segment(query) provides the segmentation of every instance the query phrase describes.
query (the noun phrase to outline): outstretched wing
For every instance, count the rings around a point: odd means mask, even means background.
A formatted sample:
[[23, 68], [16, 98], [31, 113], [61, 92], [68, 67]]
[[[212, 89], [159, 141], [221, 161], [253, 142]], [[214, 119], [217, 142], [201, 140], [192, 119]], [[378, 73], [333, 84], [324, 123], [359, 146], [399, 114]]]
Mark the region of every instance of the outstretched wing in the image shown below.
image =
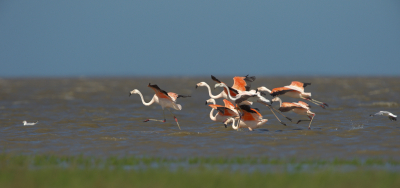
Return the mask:
[[304, 107], [305, 108], [311, 108], [311, 107], [308, 103], [301, 101], [298, 102], [299, 105]]
[[226, 107], [230, 109], [235, 109], [235, 107], [231, 102], [226, 99], [223, 100], [225, 107]]
[[[176, 96], [174, 100], [170, 95], [169, 97], [169, 94], [167, 92], [159, 88], [156, 84], [152, 85], [149, 83], [148, 87], [152, 88], [155, 92], [158, 98], [164, 98], [169, 99], [173, 101], [175, 101], [175, 100], [177, 96]], [[174, 93], [173, 93], [173, 94], [177, 95]]]
[[285, 87], [278, 87], [280, 88], [275, 88], [271, 91], [270, 95], [274, 97], [278, 96], [283, 95], [288, 92], [290, 92], [295, 91], [300, 92], [298, 91], [297, 90]]
[[262, 119], [262, 116], [256, 109], [252, 108], [248, 105], [240, 105], [240, 109], [242, 110], [243, 114], [242, 118], [245, 120], [249, 121], [253, 120], [257, 120]]
[[[231, 96], [235, 97], [239, 92], [235, 89], [229, 86], [226, 86], [229, 88]], [[218, 79], [212, 75], [211, 76], [212, 80], [213, 80], [219, 83], [224, 83], [222, 82]], [[224, 91], [227, 95], [228, 93], [228, 92], [226, 88], [224, 88]], [[226, 85], [225, 82], [224, 84]]]
[[245, 77], [235, 77], [233, 78], [234, 82], [234, 85], [231, 87], [240, 91], [249, 91], [251, 86], [251, 84], [247, 82], [252, 82], [257, 78], [254, 76], [249, 77], [247, 74]]
[[303, 92], [304, 92], [304, 88], [309, 85], [311, 85], [311, 83], [304, 83], [297, 81], [292, 81], [292, 82], [289, 86], [285, 86], [285, 87], [297, 90]]
[[288, 112], [296, 108], [301, 108], [301, 106], [297, 104], [288, 102], [284, 102], [281, 104], [281, 108], [280, 106], [279, 111], [284, 112]]

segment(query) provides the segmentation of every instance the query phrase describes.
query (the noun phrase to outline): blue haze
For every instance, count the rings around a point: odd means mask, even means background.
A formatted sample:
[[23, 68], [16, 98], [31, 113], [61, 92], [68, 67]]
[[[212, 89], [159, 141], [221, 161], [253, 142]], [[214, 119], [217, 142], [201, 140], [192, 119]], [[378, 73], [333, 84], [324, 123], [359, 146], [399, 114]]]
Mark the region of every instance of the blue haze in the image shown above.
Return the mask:
[[55, 76], [172, 76], [253, 74], [257, 76], [274, 75], [368, 75], [400, 76], [400, 0], [375, 0], [297, 1], [293, 0], [281, 1], [240, 1], [236, 0], [222, 1], [192, 1], [182, 0], [160, 1], [92, 1], [80, 0], [58, 1], [45, 0], [29, 1], [19, 1], [3, 0], [0, 5], [0, 77]]

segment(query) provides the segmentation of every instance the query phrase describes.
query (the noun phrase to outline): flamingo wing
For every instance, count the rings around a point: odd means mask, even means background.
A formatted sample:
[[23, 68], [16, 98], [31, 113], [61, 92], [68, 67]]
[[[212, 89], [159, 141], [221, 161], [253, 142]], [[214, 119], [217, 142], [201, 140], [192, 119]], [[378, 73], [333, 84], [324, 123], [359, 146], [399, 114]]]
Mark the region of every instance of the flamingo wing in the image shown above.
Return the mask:
[[225, 107], [226, 107], [230, 109], [235, 109], [235, 107], [231, 102], [226, 99], [223, 100]]
[[252, 108], [248, 105], [242, 105], [241, 104], [240, 109], [242, 109], [243, 114], [242, 118], [246, 121], [250, 121], [254, 120], [259, 121], [257, 120], [262, 119], [262, 115], [257, 111], [257, 109]]
[[240, 91], [249, 91], [250, 89], [251, 84], [247, 82], [252, 82], [257, 78], [254, 76], [249, 77], [247, 74], [245, 77], [238, 77], [238, 76], [233, 78], [234, 82], [234, 85], [231, 87]]
[[230, 109], [226, 107], [219, 105], [210, 104], [209, 106], [214, 109], [215, 109], [219, 112], [225, 116], [237, 116], [237, 113]]
[[[235, 97], [239, 92], [235, 89], [229, 86], [227, 86], [229, 89], [231, 96]], [[222, 82], [214, 76], [212, 74], [211, 76], [212, 80], [216, 81], [218, 83], [224, 83]], [[227, 92], [226, 88], [224, 88], [224, 92], [228, 95], [228, 90]], [[224, 84], [226, 85], [225, 82]]]
[[296, 108], [302, 108], [301, 106], [295, 103], [285, 102], [284, 102], [280, 105], [282, 106], [278, 109], [282, 112], [287, 112], [292, 110]]
[[162, 98], [170, 99], [172, 101], [176, 101], [172, 98], [171, 98], [167, 92], [159, 88], [156, 84], [152, 85], [149, 83], [148, 87], [152, 88], [155, 92], [157, 96], [157, 97]]
[[286, 87], [294, 89], [299, 91], [304, 92], [304, 88], [309, 85], [311, 85], [311, 83], [304, 83], [297, 81], [292, 81], [292, 83], [288, 86], [284, 86]]
[[283, 95], [288, 92], [300, 92], [295, 89], [286, 87], [278, 87], [280, 88], [275, 88], [271, 91], [270, 95], [274, 97], [278, 96]]
[[302, 101], [299, 101], [298, 104], [304, 108], [308, 109], [312, 107], [307, 103]]

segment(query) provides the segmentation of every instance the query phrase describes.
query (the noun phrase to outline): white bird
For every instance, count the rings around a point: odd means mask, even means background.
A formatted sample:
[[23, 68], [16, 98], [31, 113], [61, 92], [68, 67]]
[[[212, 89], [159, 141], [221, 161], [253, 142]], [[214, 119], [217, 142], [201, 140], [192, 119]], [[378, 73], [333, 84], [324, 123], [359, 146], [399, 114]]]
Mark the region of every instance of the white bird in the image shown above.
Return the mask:
[[302, 121], [310, 121], [310, 123], [308, 129], [312, 129], [310, 128], [313, 118], [314, 120], [315, 115], [316, 114], [310, 111], [310, 106], [306, 103], [302, 101], [297, 102], [299, 103], [283, 102], [282, 104], [282, 100], [278, 97], [276, 97], [271, 101], [278, 101], [280, 102], [280, 106], [279, 110], [282, 112], [287, 112], [292, 111], [300, 115], [306, 115], [311, 120], [299, 120], [297, 123], [297, 124], [301, 122]]
[[[224, 122], [227, 118], [239, 116], [238, 113], [233, 104], [226, 99], [223, 100], [225, 105], [226, 106], [218, 105], [216, 104], [214, 99], [210, 99], [206, 101], [206, 105], [209, 103], [213, 103], [209, 105], [212, 109], [210, 113], [210, 119], [214, 121], [220, 122]], [[214, 117], [213, 115], [215, 108], [218, 112]]]
[[[262, 93], [256, 90], [251, 90], [249, 91], [242, 91], [237, 94], [236, 97], [232, 97], [229, 92], [228, 95], [229, 99], [235, 102], [235, 104], [240, 105], [248, 105], [246, 101], [254, 102], [258, 102], [265, 105], [270, 108], [271, 111], [281, 124], [282, 124], [286, 126], [286, 124], [279, 119], [273, 111], [272, 109], [278, 111], [271, 106], [272, 102], [261, 95]], [[216, 85], [215, 83], [215, 88], [218, 87], [224, 87], [225, 89], [229, 89], [228, 88], [225, 83], [217, 83]], [[285, 117], [289, 120], [291, 121], [291, 119], [283, 115]]]
[[294, 98], [298, 98], [302, 99], [307, 100], [315, 104], [320, 106], [325, 109], [325, 107], [328, 107], [328, 104], [318, 101], [315, 100], [311, 98], [311, 93], [306, 93], [304, 92], [304, 88], [309, 85], [311, 85], [311, 83], [304, 83], [296, 81], [293, 81], [290, 85], [282, 87], [274, 88], [272, 91], [264, 87], [260, 87], [256, 90], [264, 91], [268, 91], [273, 97], [281, 96], [286, 96]]
[[182, 97], [182, 98], [191, 97], [189, 96], [179, 95], [175, 93], [171, 92], [167, 92], [163, 90], [162, 90], [156, 85], [152, 85], [149, 83], [148, 87], [152, 88], [155, 92], [156, 94], [153, 96], [152, 100], [147, 103], [144, 101], [143, 96], [139, 90], [135, 89], [131, 91], [130, 90], [129, 96], [133, 94], [139, 94], [141, 98], [142, 102], [145, 106], [149, 106], [155, 102], [156, 103], [160, 104], [163, 110], [163, 112], [164, 120], [150, 119], [145, 120], [144, 122], [151, 121], [155, 121], [166, 122], [164, 111], [164, 108], [167, 108], [169, 112], [173, 115], [179, 129], [181, 129], [179, 125], [178, 120], [174, 114], [168, 108], [172, 108], [176, 110], [181, 110], [182, 108], [181, 104], [176, 104], [176, 99]]
[[[244, 77], [239, 77], [237, 76], [233, 78], [234, 82], [234, 85], [231, 87], [227, 86], [229, 87], [223, 91], [219, 94], [217, 95], [213, 95], [211, 92], [210, 86], [205, 82], [201, 82], [196, 85], [196, 89], [199, 87], [203, 86], [208, 88], [208, 90], [210, 98], [215, 99], [224, 98], [229, 100], [232, 102], [233, 102], [228, 96], [228, 90], [230, 94], [230, 95], [235, 97], [237, 94], [243, 91], [246, 91], [250, 89], [250, 84], [246, 83], [249, 82], [253, 82], [255, 79], [255, 77], [248, 77], [248, 75]], [[212, 80], [213, 80], [219, 83], [223, 83], [218, 79], [211, 75]], [[248, 101], [246, 101], [241, 104], [251, 105], [252, 103]]]
[[259, 127], [264, 124], [269, 120], [267, 119], [263, 119], [262, 115], [257, 111], [258, 110], [250, 107], [251, 106], [245, 105], [241, 105], [240, 108], [243, 113], [242, 117], [241, 115], [242, 120], [238, 122], [236, 126], [235, 125], [236, 122], [235, 119], [236, 118], [230, 117], [224, 122], [226, 128], [228, 124], [232, 122], [232, 128], [236, 130], [237, 130], [240, 128], [247, 128], [251, 131], [254, 129]]
[[38, 121], [36, 122], [28, 123], [27, 121], [23, 121], [23, 125], [26, 126], [32, 126], [38, 123]]
[[376, 115], [388, 116], [391, 121], [397, 121], [396, 117], [398, 116], [396, 115], [395, 115], [388, 111], [381, 111], [374, 114], [371, 114], [370, 117], [372, 117]]

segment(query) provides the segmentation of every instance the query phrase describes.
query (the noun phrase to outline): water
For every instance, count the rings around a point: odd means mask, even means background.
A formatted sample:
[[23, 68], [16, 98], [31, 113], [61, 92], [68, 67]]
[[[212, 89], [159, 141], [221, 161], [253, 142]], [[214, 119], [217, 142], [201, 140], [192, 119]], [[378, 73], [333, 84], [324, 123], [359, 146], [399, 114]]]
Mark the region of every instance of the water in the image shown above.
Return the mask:
[[[271, 89], [289, 84], [293, 80], [313, 83], [305, 90], [312, 93], [315, 99], [329, 104], [328, 108], [324, 109], [312, 104], [312, 111], [316, 113], [311, 130], [307, 130], [308, 122], [296, 124], [285, 121], [289, 126], [282, 126], [265, 106], [256, 104], [264, 117], [270, 120], [259, 129], [251, 132], [246, 129], [235, 131], [231, 128], [224, 128], [222, 123], [211, 121], [209, 117], [210, 107], [203, 105], [208, 98], [207, 87], [194, 88], [198, 82], [205, 81], [213, 87], [215, 83], [208, 76], [194, 78], [178, 77], [156, 78], [39, 78], [0, 79], [0, 145], [4, 153], [78, 155], [124, 156], [128, 155], [174, 157], [207, 156], [258, 156], [332, 159], [336, 157], [343, 158], [387, 158], [400, 159], [400, 122], [392, 122], [386, 117], [378, 116], [372, 118], [368, 115], [385, 109], [399, 115], [400, 87], [400, 78], [375, 77], [345, 78], [332, 77], [258, 78], [252, 83], [254, 87], [265, 86]], [[139, 95], [128, 96], [130, 91], [136, 88], [142, 92], [148, 102], [155, 93], [146, 85], [150, 82], [157, 85], [164, 90], [192, 96], [191, 98], [179, 98], [177, 102], [183, 106], [182, 111], [173, 111], [179, 120], [182, 130], [179, 130], [170, 113], [166, 111], [167, 123], [142, 121], [148, 118], [162, 119], [163, 114], [160, 106], [156, 104], [149, 107], [142, 105]], [[285, 114], [295, 121], [305, 118], [291, 112]], [[23, 126], [22, 120], [30, 122], [39, 121], [36, 126]], [[220, 79], [229, 85], [233, 83], [232, 78], [222, 77]], [[296, 99], [281, 97], [285, 101], [297, 103]], [[223, 88], [211, 91], [217, 95]], [[216, 102], [222, 105], [222, 99]]]

